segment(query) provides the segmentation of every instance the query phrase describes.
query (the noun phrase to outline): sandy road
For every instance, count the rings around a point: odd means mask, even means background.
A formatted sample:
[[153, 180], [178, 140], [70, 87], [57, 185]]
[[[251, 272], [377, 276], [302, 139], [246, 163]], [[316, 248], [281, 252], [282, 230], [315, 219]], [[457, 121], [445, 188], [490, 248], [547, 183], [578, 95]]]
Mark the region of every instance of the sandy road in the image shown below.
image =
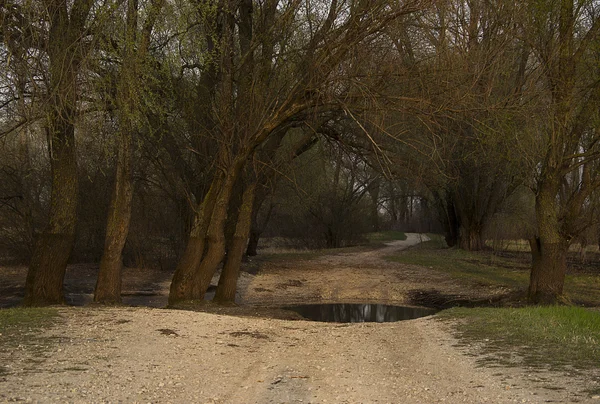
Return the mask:
[[[488, 403], [600, 402], [586, 395], [576, 381], [548, 373], [542, 375], [523, 369], [494, 369], [477, 367], [476, 358], [455, 347], [455, 341], [443, 323], [433, 318], [381, 324], [336, 324], [230, 316], [209, 313], [143, 308], [85, 308], [61, 308], [61, 321], [34, 342], [36, 349], [24, 346], [10, 350], [0, 349], [0, 401], [58, 402], [219, 403]], [[371, 297], [388, 293], [389, 301], [400, 301], [404, 285], [393, 290], [392, 284], [430, 283], [434, 273], [419, 273], [419, 269], [391, 263], [380, 258], [403, 244], [395, 243], [384, 250], [323, 257], [299, 269], [274, 267], [249, 282], [242, 295], [245, 300], [264, 303], [277, 298], [315, 300], [334, 298], [333, 293], [351, 300], [354, 295], [343, 290], [359, 291], [362, 282], [378, 286]], [[273, 293], [259, 291], [273, 286]], [[277, 288], [276, 285], [297, 285]]]

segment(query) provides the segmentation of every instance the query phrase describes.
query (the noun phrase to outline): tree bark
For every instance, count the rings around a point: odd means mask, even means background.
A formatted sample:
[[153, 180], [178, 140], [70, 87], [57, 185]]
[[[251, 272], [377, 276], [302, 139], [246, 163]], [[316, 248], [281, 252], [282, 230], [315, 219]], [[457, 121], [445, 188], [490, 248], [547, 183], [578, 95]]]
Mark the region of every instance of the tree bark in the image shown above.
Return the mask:
[[50, 74], [50, 98], [48, 102], [49, 107], [46, 129], [49, 145], [52, 183], [48, 224], [37, 242], [32, 256], [26, 281], [24, 306], [39, 306], [64, 303], [63, 282], [67, 264], [74, 244], [77, 216], [78, 186], [74, 123], [76, 115], [77, 95], [77, 77], [81, 60], [80, 43], [85, 25], [92, 3], [85, 0], [77, 0], [72, 4], [70, 16], [65, 2], [51, 2], [47, 4], [51, 20], [49, 25], [48, 54]]
[[244, 192], [241, 205], [231, 246], [227, 254], [227, 256], [219, 281], [214, 301], [223, 304], [230, 304], [235, 303], [235, 297], [239, 272], [244, 251], [247, 242], [252, 220], [253, 203], [255, 195], [256, 183], [249, 186]]
[[101, 259], [99, 272], [94, 295], [94, 302], [106, 304], [121, 304], [121, 289], [122, 253], [128, 236], [131, 215], [133, 194], [133, 162], [132, 141], [129, 125], [125, 125], [120, 129], [118, 157], [113, 192], [109, 209], [106, 234], [103, 254]]
[[243, 163], [238, 162], [226, 175], [215, 204], [207, 231], [207, 249], [206, 254], [200, 263], [193, 283], [192, 300], [203, 300], [211, 280], [219, 265], [225, 256], [226, 249], [225, 234], [224, 228], [227, 217], [227, 213], [234, 185]]
[[64, 303], [63, 290], [63, 282], [67, 264], [74, 244], [78, 193], [77, 165], [75, 157], [74, 132], [74, 125], [61, 116], [53, 116], [54, 130], [49, 129], [49, 136], [52, 140], [51, 145], [51, 155], [52, 181], [51, 202], [48, 225], [37, 241], [30, 264], [26, 282], [24, 305], [29, 306], [40, 306]]
[[138, 9], [137, 0], [128, 0], [126, 42], [123, 54], [123, 62], [117, 92], [117, 100], [119, 120], [117, 162], [112, 195], [108, 214], [104, 248], [94, 295], [94, 302], [106, 304], [121, 304], [121, 294], [122, 252], [126, 242], [130, 224], [133, 194], [133, 155], [132, 132], [134, 128], [135, 105], [137, 104], [136, 90], [130, 87], [136, 82], [137, 64], [136, 55], [134, 51], [137, 31]]
[[257, 256], [257, 249], [260, 239], [260, 234], [259, 232], [255, 230], [251, 230], [249, 235], [248, 246], [247, 244], [246, 254], [247, 256], [252, 257]]
[[485, 242], [482, 235], [481, 226], [476, 224], [477, 225], [471, 225], [467, 224], [463, 221], [461, 221], [459, 243], [459, 247], [464, 250], [469, 251], [482, 251], [485, 247]]
[[530, 242], [532, 254], [532, 265], [528, 295], [528, 300], [535, 304], [551, 304], [559, 301], [563, 293], [566, 270], [566, 259], [569, 243], [566, 238], [561, 235], [556, 197], [559, 187], [558, 176], [552, 173], [543, 176], [536, 198], [536, 214], [539, 236]]
[[457, 245], [459, 241], [459, 221], [453, 201], [449, 199], [445, 201], [443, 200], [440, 202], [444, 205], [443, 212], [443, 220], [442, 220], [445, 230], [445, 240], [448, 247], [453, 247]]
[[532, 249], [532, 269], [530, 275], [530, 282], [528, 292], [528, 299], [530, 303], [537, 304], [553, 304], [560, 300], [563, 293], [565, 275], [566, 273], [566, 259], [568, 248], [567, 243], [544, 243], [538, 238], [530, 240], [530, 245], [535, 245]]
[[185, 301], [193, 300], [193, 280], [200, 265], [204, 252], [205, 246], [206, 234], [220, 185], [220, 178], [215, 178], [207, 194], [198, 207], [194, 218], [194, 222], [182, 257], [178, 262], [170, 288], [169, 301], [169, 306]]

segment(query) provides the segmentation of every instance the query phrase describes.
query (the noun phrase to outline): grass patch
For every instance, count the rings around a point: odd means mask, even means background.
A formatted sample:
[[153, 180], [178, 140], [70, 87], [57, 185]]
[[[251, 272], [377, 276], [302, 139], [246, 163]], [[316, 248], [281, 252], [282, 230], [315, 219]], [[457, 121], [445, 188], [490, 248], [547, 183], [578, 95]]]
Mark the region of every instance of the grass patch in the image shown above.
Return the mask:
[[38, 329], [52, 324], [54, 320], [58, 317], [58, 311], [54, 308], [10, 308], [8, 309], [0, 309], [0, 332], [2, 335], [16, 331], [22, 331], [26, 329]]
[[456, 308], [444, 311], [438, 314], [441, 319], [461, 320], [455, 323], [455, 329], [460, 341], [465, 344], [476, 342], [480, 345], [484, 355], [481, 361], [485, 363], [498, 363], [502, 365], [524, 365], [540, 368], [570, 371], [574, 369], [583, 371], [597, 370], [600, 362], [600, 313], [583, 308], [570, 306], [537, 307], [518, 308], [476, 308], [472, 309]]
[[[445, 248], [445, 243], [442, 237], [438, 235], [428, 235], [431, 240], [386, 258], [392, 261], [421, 266], [441, 271], [464, 283], [479, 286], [504, 286], [516, 291], [527, 290], [531, 266], [531, 255], [527, 252], [498, 252], [488, 251], [470, 252], [454, 248]], [[589, 263], [589, 271], [580, 270], [576, 271], [572, 270], [566, 275], [564, 291], [566, 297], [573, 303], [588, 306], [600, 306], [600, 278], [593, 264]], [[574, 264], [570, 262], [569, 268]]]
[[372, 243], [377, 243], [393, 241], [398, 240], [406, 240], [407, 236], [404, 232], [396, 231], [383, 231], [379, 232], [373, 232], [366, 235], [367, 240]]
[[529, 275], [529, 266], [527, 262], [517, 261], [513, 259], [495, 255], [489, 252], [469, 252], [458, 249], [440, 249], [441, 242], [438, 236], [398, 254], [387, 257], [389, 260], [406, 264], [418, 265], [442, 271], [459, 280], [480, 285], [495, 285], [519, 289], [527, 287]]
[[[9, 309], [0, 309], [0, 363], [7, 363], [8, 359], [2, 357], [7, 353], [13, 350], [21, 350], [37, 356], [29, 360], [43, 360], [42, 353], [46, 350], [48, 343], [48, 339], [41, 338], [39, 335], [44, 329], [50, 327], [60, 317], [56, 308], [11, 308]], [[0, 374], [4, 374], [8, 373], [8, 368], [0, 365]]]

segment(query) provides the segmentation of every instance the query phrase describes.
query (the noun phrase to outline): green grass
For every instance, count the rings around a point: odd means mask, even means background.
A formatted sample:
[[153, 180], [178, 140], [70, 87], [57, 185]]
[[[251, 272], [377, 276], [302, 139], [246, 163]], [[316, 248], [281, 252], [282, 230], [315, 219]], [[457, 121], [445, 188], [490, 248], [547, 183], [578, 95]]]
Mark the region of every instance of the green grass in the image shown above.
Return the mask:
[[[467, 285], [498, 286], [506, 287], [516, 291], [524, 291], [528, 288], [531, 264], [530, 255], [525, 252], [514, 252], [498, 255], [491, 251], [470, 252], [454, 248], [446, 248], [442, 237], [437, 235], [428, 235], [432, 240], [420, 244], [410, 249], [386, 258], [390, 260], [406, 264], [418, 265], [444, 272]], [[587, 306], [600, 306], [600, 277], [594, 273], [574, 272], [566, 275], [564, 291], [566, 299], [572, 302]]]
[[600, 313], [584, 308], [569, 306], [538, 307], [520, 308], [476, 308], [472, 309], [462, 308], [454, 308], [437, 314], [441, 319], [461, 320], [453, 323], [460, 342], [467, 344], [477, 342], [483, 351], [482, 363], [499, 363], [503, 365], [522, 365], [555, 370], [598, 370], [600, 359]]
[[368, 233], [366, 236], [367, 240], [372, 243], [378, 243], [399, 240], [406, 240], [406, 234], [402, 232], [398, 231], [383, 231], [379, 232]]
[[11, 308], [9, 309], [0, 309], [0, 334], [8, 333], [16, 331], [21, 331], [25, 329], [32, 329], [41, 328], [50, 324], [58, 317], [58, 311], [54, 308]]
[[480, 285], [500, 285], [518, 289], [527, 287], [529, 274], [529, 265], [524, 262], [519, 262], [494, 255], [489, 252], [474, 253], [456, 249], [440, 249], [441, 242], [438, 236], [430, 240], [396, 255], [387, 257], [389, 260], [406, 264], [418, 265], [442, 271], [459, 280]]
[[6, 363], [7, 359], [2, 358], [5, 354], [14, 349], [18, 349], [27, 351], [37, 356], [42, 357], [42, 353], [48, 344], [48, 340], [44, 339], [39, 336], [42, 331], [54, 324], [59, 317], [58, 311], [54, 308], [11, 308], [9, 309], [0, 309], [0, 370], [0, 374], [7, 372], [7, 369], [2, 366], [1, 363]]

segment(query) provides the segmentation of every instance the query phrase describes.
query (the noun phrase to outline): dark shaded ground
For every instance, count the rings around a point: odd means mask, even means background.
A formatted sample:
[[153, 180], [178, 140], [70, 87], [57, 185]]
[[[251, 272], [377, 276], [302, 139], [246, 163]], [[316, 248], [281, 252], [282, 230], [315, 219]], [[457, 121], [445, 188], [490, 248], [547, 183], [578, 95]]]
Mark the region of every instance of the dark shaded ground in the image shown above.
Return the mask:
[[[168, 297], [165, 293], [165, 285], [167, 290], [172, 276], [172, 272], [149, 269], [124, 268], [123, 273], [123, 304], [131, 306], [165, 307]], [[92, 302], [95, 285], [99, 268], [99, 264], [73, 264], [68, 266], [65, 276], [64, 286], [65, 294], [65, 303], [70, 305], [81, 306]], [[22, 301], [24, 296], [24, 288], [27, 271], [27, 266], [0, 266], [0, 308], [14, 307], [19, 305]]]

